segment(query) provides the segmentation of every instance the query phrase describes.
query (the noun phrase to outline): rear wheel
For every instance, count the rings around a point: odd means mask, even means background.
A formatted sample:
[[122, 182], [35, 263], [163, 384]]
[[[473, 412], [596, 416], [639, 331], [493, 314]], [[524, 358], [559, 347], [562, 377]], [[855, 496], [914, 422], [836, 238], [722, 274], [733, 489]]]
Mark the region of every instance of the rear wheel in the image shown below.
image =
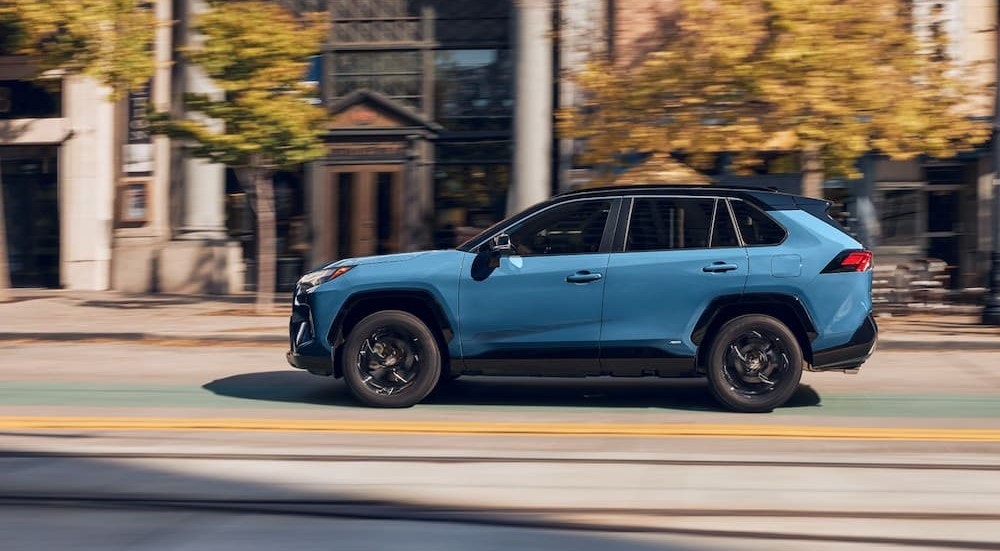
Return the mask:
[[707, 373], [711, 392], [720, 403], [729, 409], [740, 412], [768, 412], [785, 403], [796, 392], [802, 373], [803, 357], [801, 349], [793, 333], [780, 320], [764, 315], [745, 315], [733, 319], [723, 325], [711, 344], [708, 358]]
[[406, 311], [387, 310], [371, 314], [363, 319], [350, 331], [342, 350], [345, 381], [354, 396], [365, 404], [378, 407], [410, 407], [426, 397], [434, 387], [440, 377], [441, 363], [440, 354], [435, 336], [423, 321]]

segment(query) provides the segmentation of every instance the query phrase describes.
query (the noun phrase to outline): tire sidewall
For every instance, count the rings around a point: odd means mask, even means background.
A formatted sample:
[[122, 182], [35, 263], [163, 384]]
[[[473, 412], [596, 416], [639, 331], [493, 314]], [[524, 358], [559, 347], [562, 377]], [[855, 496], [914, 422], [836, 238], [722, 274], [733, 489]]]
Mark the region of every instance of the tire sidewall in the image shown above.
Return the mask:
[[[393, 310], [385, 310], [368, 315], [352, 328], [342, 348], [342, 361], [344, 377], [348, 387], [356, 399], [369, 406], [388, 408], [398, 408], [409, 407], [419, 402], [431, 392], [440, 378], [441, 362], [440, 351], [434, 334], [420, 318], [405, 311]], [[375, 329], [389, 324], [400, 326], [417, 336], [423, 346], [420, 369], [413, 384], [397, 393], [387, 396], [379, 394], [367, 386], [363, 381], [357, 367], [358, 355], [364, 342]]]
[[[801, 380], [803, 361], [803, 355], [797, 339], [790, 329], [780, 321], [770, 316], [754, 314], [737, 317], [724, 324], [712, 341], [706, 368], [710, 391], [722, 405], [734, 411], [750, 413], [769, 412], [785, 403], [795, 393]], [[725, 356], [727, 348], [737, 337], [755, 329], [765, 330], [774, 334], [787, 343], [790, 370], [770, 392], [760, 395], [749, 395], [741, 393], [732, 388], [725, 375]]]

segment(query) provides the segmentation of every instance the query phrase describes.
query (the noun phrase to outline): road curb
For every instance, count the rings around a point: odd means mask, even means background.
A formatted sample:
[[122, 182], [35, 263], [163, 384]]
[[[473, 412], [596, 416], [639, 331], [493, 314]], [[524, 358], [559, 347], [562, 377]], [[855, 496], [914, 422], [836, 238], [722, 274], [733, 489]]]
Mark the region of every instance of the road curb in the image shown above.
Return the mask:
[[887, 339], [880, 337], [877, 346], [877, 350], [906, 351], [1000, 351], [1000, 340], [939, 340], [929, 339], [925, 340]]

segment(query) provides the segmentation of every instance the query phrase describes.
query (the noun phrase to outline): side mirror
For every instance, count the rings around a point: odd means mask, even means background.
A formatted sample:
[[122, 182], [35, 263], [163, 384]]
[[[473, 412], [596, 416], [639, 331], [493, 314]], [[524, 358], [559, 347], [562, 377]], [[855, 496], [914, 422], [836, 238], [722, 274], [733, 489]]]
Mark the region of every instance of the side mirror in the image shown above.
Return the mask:
[[504, 233], [501, 233], [492, 238], [490, 242], [490, 252], [496, 256], [501, 256], [514, 254], [514, 247], [510, 240], [510, 236]]
[[509, 234], [501, 233], [492, 238], [489, 243], [489, 252], [487, 265], [490, 270], [497, 269], [500, 265], [500, 258], [503, 256], [508, 256], [512, 254], [516, 254], [515, 248], [511, 242]]

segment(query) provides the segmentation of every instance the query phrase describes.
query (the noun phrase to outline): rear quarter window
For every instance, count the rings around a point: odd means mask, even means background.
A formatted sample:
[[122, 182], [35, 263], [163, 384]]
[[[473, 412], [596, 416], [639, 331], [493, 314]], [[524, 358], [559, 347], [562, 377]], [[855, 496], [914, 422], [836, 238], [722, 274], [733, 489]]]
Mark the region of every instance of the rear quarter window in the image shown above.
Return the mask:
[[732, 201], [731, 203], [738, 230], [747, 246], [776, 245], [781, 243], [786, 237], [786, 230], [762, 211], [755, 207], [750, 205], [743, 201]]

